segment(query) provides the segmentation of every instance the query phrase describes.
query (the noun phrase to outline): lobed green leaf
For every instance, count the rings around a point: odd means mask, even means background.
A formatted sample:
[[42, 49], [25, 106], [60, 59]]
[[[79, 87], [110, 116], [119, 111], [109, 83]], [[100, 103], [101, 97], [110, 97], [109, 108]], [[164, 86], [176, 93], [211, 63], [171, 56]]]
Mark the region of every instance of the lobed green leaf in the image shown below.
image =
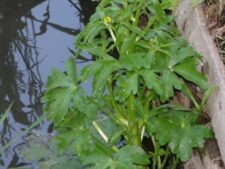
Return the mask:
[[207, 78], [202, 74], [198, 71], [197, 72], [196, 66], [197, 62], [195, 58], [187, 58], [181, 63], [173, 67], [173, 69], [174, 71], [185, 79], [199, 86], [203, 89], [207, 89], [209, 86], [207, 82]]
[[156, 135], [155, 136], [160, 145], [164, 145], [168, 144], [171, 150], [179, 159], [183, 161], [187, 161], [190, 157], [192, 154], [192, 148], [199, 147], [203, 147], [204, 143], [204, 140], [211, 137], [212, 135], [211, 131], [207, 126], [194, 124], [196, 123], [197, 115], [193, 113], [185, 111], [185, 112], [178, 111], [174, 110], [161, 110], [157, 116], [153, 117], [150, 118], [146, 126], [149, 133], [150, 134]]
[[127, 145], [122, 148], [117, 152], [113, 155], [114, 158], [107, 156], [103, 154], [95, 153], [90, 155], [84, 160], [84, 164], [94, 164], [88, 168], [93, 169], [139, 169], [138, 165], [147, 165], [149, 164], [149, 160], [147, 155], [144, 150], [137, 146], [133, 145]]

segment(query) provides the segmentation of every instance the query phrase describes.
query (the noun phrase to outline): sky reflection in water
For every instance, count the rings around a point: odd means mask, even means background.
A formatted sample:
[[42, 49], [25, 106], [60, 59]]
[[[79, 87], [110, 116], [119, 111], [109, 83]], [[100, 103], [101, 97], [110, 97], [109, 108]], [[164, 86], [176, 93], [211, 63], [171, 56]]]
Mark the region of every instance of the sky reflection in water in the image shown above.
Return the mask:
[[[95, 4], [91, 4], [88, 0], [83, 1], [71, 0], [24, 0], [19, 3], [19, 1], [14, 1], [0, 0], [0, 86], [0, 111], [2, 114], [12, 101], [14, 102], [12, 111], [2, 127], [0, 125], [0, 137], [1, 145], [5, 144], [16, 137], [20, 133], [29, 125], [35, 121], [42, 113], [41, 97], [44, 90], [44, 85], [48, 76], [51, 72], [52, 68], [56, 68], [63, 71], [64, 69], [64, 63], [68, 57], [72, 55], [69, 49], [74, 50], [74, 44], [75, 36], [83, 26], [82, 22], [86, 22], [91, 14]], [[0, 168], [3, 169], [14, 166], [22, 162], [19, 155], [17, 147], [25, 141], [23, 139], [19, 139], [0, 157]], [[46, 133], [49, 129], [49, 122], [45, 121], [38, 126], [38, 130]]]

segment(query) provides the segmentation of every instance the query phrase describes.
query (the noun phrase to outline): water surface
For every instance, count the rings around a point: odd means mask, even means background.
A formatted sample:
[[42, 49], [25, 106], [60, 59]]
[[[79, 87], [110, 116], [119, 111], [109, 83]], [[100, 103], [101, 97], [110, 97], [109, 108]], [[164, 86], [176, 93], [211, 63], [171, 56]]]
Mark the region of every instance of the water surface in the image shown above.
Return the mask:
[[[4, 125], [0, 126], [0, 141], [2, 146], [13, 140], [28, 126], [34, 122], [37, 118], [43, 114], [41, 100], [44, 90], [44, 86], [48, 76], [51, 72], [52, 68], [56, 68], [63, 71], [64, 69], [64, 63], [72, 54], [75, 49], [74, 42], [76, 34], [79, 33], [83, 26], [88, 20], [94, 9], [96, 4], [88, 0], [4, 0], [0, 0], [0, 114], [2, 114], [13, 101], [13, 106], [8, 117], [4, 122]], [[18, 145], [22, 144], [25, 142], [22, 138], [17, 140], [7, 149], [5, 153], [0, 156], [0, 169], [6, 169], [10, 167], [22, 165], [24, 163], [18, 151]], [[45, 133], [51, 130], [49, 121], [45, 120], [39, 125], [37, 129]]]

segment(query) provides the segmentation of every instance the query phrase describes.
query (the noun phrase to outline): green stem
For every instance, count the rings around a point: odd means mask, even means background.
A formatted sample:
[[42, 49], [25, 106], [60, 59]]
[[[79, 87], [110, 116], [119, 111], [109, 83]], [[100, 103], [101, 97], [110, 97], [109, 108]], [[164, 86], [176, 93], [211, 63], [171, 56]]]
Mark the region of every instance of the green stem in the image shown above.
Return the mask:
[[108, 28], [108, 29], [113, 40], [116, 45], [116, 38], [111, 28]]
[[162, 164], [160, 155], [158, 153], [157, 163], [158, 161], [158, 169], [161, 169], [161, 166]]
[[[94, 102], [98, 107], [99, 109], [105, 113], [116, 123], [120, 126], [122, 127], [127, 126], [127, 121], [124, 119], [119, 119], [109, 110], [108, 110], [100, 104], [99, 104], [97, 100], [96, 102]], [[121, 125], [122, 122], [123, 125]]]
[[135, 95], [131, 94], [130, 95], [128, 98], [128, 112], [129, 110], [128, 115], [128, 120], [135, 121], [136, 119], [136, 115], [134, 105], [134, 96]]
[[145, 98], [144, 112], [144, 119], [148, 119], [147, 116], [148, 118], [149, 114], [150, 103], [154, 97], [154, 93], [148, 91], [147, 96], [146, 100]]
[[127, 132], [128, 136], [128, 140], [130, 144], [134, 144], [140, 146], [141, 146], [141, 135], [140, 131], [141, 132], [139, 128], [136, 114], [134, 106], [134, 96], [135, 95], [131, 94], [130, 95], [128, 98], [128, 134]]
[[151, 136], [152, 141], [154, 148], [154, 152], [155, 150], [154, 154], [157, 156], [153, 158], [155, 159], [153, 160], [155, 160], [157, 164], [157, 168], [160, 169], [162, 165], [161, 161], [161, 157], [160, 157], [156, 143], [154, 136]]
[[142, 5], [141, 1], [138, 6], [138, 3], [137, 6], [137, 10], [135, 16], [135, 25], [138, 26], [139, 22], [140, 13], [142, 9], [141, 7]]
[[146, 33], [150, 28], [152, 26], [156, 19], [156, 16], [152, 16], [149, 20], [147, 25], [144, 29], [143, 32], [143, 36], [145, 32]]
[[171, 169], [176, 169], [177, 164], [178, 162], [177, 158], [174, 157], [173, 159], [173, 163]]
[[145, 132], [145, 125], [149, 118], [150, 111], [149, 110], [150, 103], [153, 97], [154, 96], [150, 93], [147, 93], [147, 97], [146, 95], [147, 98], [143, 99], [142, 101], [144, 104], [144, 112], [143, 112], [141, 120], [139, 120], [139, 129], [141, 129], [141, 140], [142, 142]]
[[119, 49], [116, 44], [118, 43], [116, 42], [116, 40], [117, 42], [116, 37], [111, 26], [112, 25], [107, 24], [109, 23], [104, 23], [109, 32], [111, 37], [112, 37], [114, 44], [115, 44], [119, 54]]
[[114, 98], [112, 86], [112, 82], [111, 77], [108, 81], [108, 88], [110, 96], [110, 99], [114, 109], [115, 109], [118, 114], [117, 113], [116, 117], [119, 121], [120, 122], [124, 125], [123, 126], [127, 127], [128, 123], [126, 119], [124, 118], [122, 110], [118, 104], [116, 102]]
[[152, 169], [156, 169], [156, 162], [157, 164], [156, 160], [155, 155], [154, 153], [153, 160]]
[[93, 125], [96, 130], [106, 143], [108, 143], [108, 138], [101, 128], [99, 126], [94, 120], [92, 123]]
[[170, 57], [172, 57], [167, 51], [159, 48], [153, 45], [150, 46], [141, 44], [140, 43], [136, 43], [136, 45], [144, 48], [152, 50], [152, 48], [155, 49], [155, 50], [163, 53]]
[[120, 53], [119, 49], [117, 45], [117, 42], [115, 41], [117, 41], [116, 38], [116, 37], [112, 29], [112, 27], [111, 29], [108, 25], [107, 28], [112, 38], [118, 52], [119, 53]]
[[170, 153], [169, 152], [169, 146], [167, 146], [166, 154], [164, 158], [160, 169], [163, 169], [167, 161], [168, 157]]
[[145, 126], [143, 126], [141, 133], [141, 140], [142, 142], [145, 132]]

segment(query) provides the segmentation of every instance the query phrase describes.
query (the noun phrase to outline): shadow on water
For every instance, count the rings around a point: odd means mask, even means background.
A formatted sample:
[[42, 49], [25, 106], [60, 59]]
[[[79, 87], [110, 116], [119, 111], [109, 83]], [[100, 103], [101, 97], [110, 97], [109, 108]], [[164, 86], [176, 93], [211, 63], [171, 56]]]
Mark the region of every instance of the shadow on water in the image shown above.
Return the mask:
[[[96, 4], [90, 0], [42, 0], [0, 0], [0, 113], [2, 114], [13, 101], [13, 106], [8, 118], [4, 121], [4, 125], [0, 127], [0, 145], [4, 145], [15, 138], [18, 134], [37, 119], [42, 113], [41, 97], [44, 90], [44, 84], [50, 72], [53, 67], [63, 69], [63, 62], [71, 53], [71, 48], [73, 51], [74, 36], [79, 33], [83, 25], [88, 22], [89, 17], [94, 11]], [[0, 157], [0, 168], [3, 169], [19, 165], [23, 163], [17, 151], [17, 146], [25, 142], [21, 139], [15, 141]], [[50, 123], [46, 121], [38, 126], [38, 129], [44, 132], [48, 132]]]

